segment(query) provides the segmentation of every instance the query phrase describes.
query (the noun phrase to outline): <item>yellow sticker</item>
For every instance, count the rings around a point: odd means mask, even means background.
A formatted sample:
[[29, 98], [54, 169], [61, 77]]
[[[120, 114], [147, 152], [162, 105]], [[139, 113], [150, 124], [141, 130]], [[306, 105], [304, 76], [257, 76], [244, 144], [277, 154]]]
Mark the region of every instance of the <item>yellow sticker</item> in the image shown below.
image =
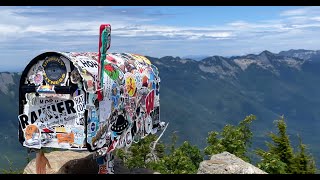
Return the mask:
[[130, 95], [128, 96], [133, 96], [135, 94], [136, 90], [136, 84], [134, 76], [131, 76], [131, 75], [127, 77], [125, 81], [127, 93]]

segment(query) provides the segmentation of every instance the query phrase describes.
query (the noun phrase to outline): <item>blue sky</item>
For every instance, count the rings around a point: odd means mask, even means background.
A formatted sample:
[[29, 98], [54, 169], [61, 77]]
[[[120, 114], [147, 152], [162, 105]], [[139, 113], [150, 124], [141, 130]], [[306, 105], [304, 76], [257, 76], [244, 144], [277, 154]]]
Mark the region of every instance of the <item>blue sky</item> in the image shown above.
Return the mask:
[[18, 7], [0, 7], [0, 71], [9, 71], [22, 69], [32, 58], [45, 51], [97, 51], [99, 26], [104, 23], [110, 23], [112, 28], [112, 40], [110, 52], [132, 52], [150, 56], [159, 57], [168, 55], [181, 57], [189, 55], [220, 55], [224, 56], [241, 55], [252, 53], [259, 53], [265, 49], [276, 53], [283, 50], [296, 49], [303, 49], [318, 50], [320, 43], [320, 7], [278, 6], [216, 6], [169, 6], [149, 6], [112, 7], [92, 6], [88, 7], [80, 6], [66, 6], [46, 7], [36, 6], [26, 7], [20, 6]]

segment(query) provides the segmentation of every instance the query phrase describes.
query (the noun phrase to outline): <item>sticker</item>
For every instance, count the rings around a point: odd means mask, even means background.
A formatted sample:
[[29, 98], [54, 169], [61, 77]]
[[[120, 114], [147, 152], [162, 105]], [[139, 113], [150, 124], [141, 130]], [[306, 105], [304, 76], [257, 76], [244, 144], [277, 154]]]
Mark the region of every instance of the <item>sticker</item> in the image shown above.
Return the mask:
[[140, 73], [136, 71], [134, 74], [135, 78], [136, 88], [138, 89], [142, 88], [142, 78], [141, 73]]
[[117, 145], [118, 141], [116, 138], [115, 140], [113, 140], [107, 151], [107, 154], [113, 151]]
[[55, 127], [55, 132], [58, 133], [67, 133], [66, 128], [63, 126], [59, 127]]
[[84, 78], [84, 82], [83, 85], [84, 83], [84, 88], [86, 91], [91, 93], [95, 93], [95, 83], [92, 76], [91, 76], [87, 74], [83, 74], [82, 77]]
[[104, 71], [112, 80], [116, 80], [119, 76], [119, 70], [118, 70], [111, 64], [107, 64], [105, 65], [104, 66]]
[[70, 78], [72, 83], [77, 84], [80, 82], [81, 78], [81, 77], [77, 69], [74, 69], [71, 73], [71, 74]]
[[61, 143], [67, 143], [71, 144], [74, 143], [74, 135], [71, 131], [71, 133], [67, 133], [57, 134], [58, 143], [60, 144]]
[[123, 146], [124, 148], [126, 143], [125, 140], [126, 140], [124, 136], [123, 137], [123, 133], [120, 137], [116, 148], [119, 149], [123, 148]]
[[116, 109], [118, 109], [119, 104], [120, 92], [120, 91], [116, 83], [115, 82], [112, 86], [112, 90], [111, 97], [113, 103], [113, 107]]
[[109, 63], [117, 64], [117, 62], [115, 58], [110, 54], [107, 54], [106, 59]]
[[74, 135], [74, 141], [73, 145], [75, 146], [79, 146], [80, 147], [84, 145], [85, 136], [84, 131], [84, 127], [82, 126], [79, 126], [71, 128], [71, 131]]
[[155, 108], [150, 114], [151, 119], [152, 118], [153, 127], [151, 128], [157, 128], [159, 126], [160, 120], [160, 107], [158, 106], [156, 107]]
[[35, 85], [42, 85], [43, 81], [43, 74], [41, 73], [37, 73], [34, 77], [34, 81]]
[[90, 113], [91, 111], [91, 113], [88, 118], [88, 132], [91, 137], [94, 137], [95, 136], [97, 131], [99, 127], [99, 120], [97, 115], [96, 112], [95, 108], [91, 109]]
[[75, 109], [79, 115], [83, 113], [84, 113], [85, 109], [84, 105], [85, 101], [84, 98], [84, 94], [81, 94], [81, 95], [74, 97], [75, 107]]
[[30, 124], [32, 125], [28, 125], [25, 130], [25, 144], [28, 146], [37, 146], [37, 144], [40, 148], [41, 142], [41, 133], [36, 125]]
[[127, 128], [129, 124], [127, 120], [125, 119], [123, 115], [118, 115], [116, 122], [113, 123], [111, 127], [111, 130], [117, 133], [118, 135]]
[[86, 56], [76, 56], [76, 61], [80, 68], [84, 69], [90, 73], [90, 74], [94, 74], [97, 75], [98, 73], [98, 71], [99, 65], [97, 61]]
[[51, 142], [52, 142], [53, 137], [54, 138], [52, 134], [48, 133], [41, 133], [41, 145], [45, 145]]
[[142, 78], [142, 86], [144, 87], [148, 87], [149, 85], [149, 78], [145, 75], [143, 75]]
[[110, 116], [111, 112], [111, 108], [112, 100], [109, 99], [105, 99], [99, 102], [99, 104], [100, 122], [103, 122], [107, 120]]
[[45, 59], [42, 65], [44, 69], [44, 79], [48, 84], [53, 85], [62, 85], [60, 84], [65, 81], [66, 75], [67, 70], [65, 64], [61, 58], [54, 56], [52, 56]]
[[152, 120], [150, 116], [147, 116], [144, 122], [146, 123], [144, 123], [145, 127], [144, 126], [145, 129], [145, 133], [148, 134], [151, 132], [152, 128]]
[[105, 72], [103, 72], [104, 74], [105, 79], [104, 77], [103, 80], [103, 89], [104, 89], [103, 91], [104, 99], [108, 99], [111, 98], [112, 85], [113, 85], [115, 81], [114, 81], [109, 77], [108, 76]]
[[55, 93], [54, 86], [55, 85], [43, 85], [41, 86], [40, 86], [37, 88], [37, 92], [40, 93]]
[[151, 90], [147, 96], [145, 100], [146, 112], [148, 116], [150, 113], [154, 108], [154, 90]]
[[[111, 53], [108, 55], [112, 57], [116, 60], [117, 64], [117, 67], [122, 68], [120, 67], [124, 67], [124, 60], [122, 59], [120, 54], [118, 53]], [[124, 69], [123, 70], [124, 72]]]
[[87, 102], [87, 106], [93, 106], [91, 107], [95, 106], [95, 102], [97, 99], [97, 95], [95, 94], [89, 93], [88, 97], [87, 95], [88, 99]]
[[130, 147], [132, 143], [133, 139], [132, 141], [132, 135], [131, 130], [130, 130], [126, 132], [125, 137], [126, 141], [125, 139], [126, 145], [126, 147]]
[[107, 174], [108, 172], [107, 165], [105, 164], [101, 165], [99, 165], [99, 170], [98, 174]]
[[22, 129], [25, 129], [27, 125], [34, 124], [35, 122], [43, 124], [48, 127], [49, 127], [56, 124], [64, 123], [65, 125], [69, 124], [73, 125], [75, 123], [74, 120], [78, 117], [78, 113], [81, 113], [76, 110], [75, 105], [76, 104], [73, 100], [70, 99], [55, 103], [45, 107], [34, 107], [34, 111], [33, 109], [29, 114], [30, 115], [22, 114], [17, 117], [19, 118]]
[[125, 75], [126, 79], [125, 79], [127, 94], [128, 92], [129, 96], [133, 96], [135, 94], [136, 90], [136, 86], [135, 77], [130, 73], [126, 73]]

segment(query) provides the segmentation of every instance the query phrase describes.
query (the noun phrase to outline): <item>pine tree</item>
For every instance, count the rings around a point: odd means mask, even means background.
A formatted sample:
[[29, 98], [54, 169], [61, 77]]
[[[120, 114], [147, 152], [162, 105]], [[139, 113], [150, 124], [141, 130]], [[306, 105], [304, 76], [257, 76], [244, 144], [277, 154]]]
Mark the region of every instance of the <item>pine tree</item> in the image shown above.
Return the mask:
[[225, 151], [229, 152], [246, 161], [250, 162], [250, 158], [246, 155], [247, 151], [247, 150], [251, 145], [251, 140], [253, 135], [250, 129], [250, 127], [251, 123], [257, 118], [253, 115], [249, 115], [236, 126], [231, 125], [229, 124], [224, 127], [222, 132], [220, 133], [215, 131], [209, 132], [208, 139], [207, 137], [207, 142], [208, 146], [204, 149], [205, 154], [210, 155], [221, 153]]
[[[203, 156], [201, 153], [200, 149], [196, 146], [192, 146], [189, 142], [185, 141], [180, 147], [174, 149], [170, 149], [173, 150], [167, 155], [166, 155], [162, 158], [156, 163], [151, 166], [154, 170], [158, 171], [163, 174], [193, 174], [197, 173], [198, 168], [201, 161], [203, 161]], [[170, 146], [173, 147], [175, 146]]]
[[300, 136], [298, 134], [299, 142], [299, 150], [296, 154], [294, 160], [294, 164], [293, 173], [298, 174], [315, 174], [316, 172], [315, 160], [311, 154], [307, 154], [306, 150], [307, 146], [306, 145], [302, 143], [302, 140]]
[[261, 149], [257, 149], [256, 154], [262, 157], [261, 162], [258, 163], [258, 167], [263, 170], [269, 173], [274, 174], [294, 174], [311, 173], [315, 173], [316, 171], [315, 163], [311, 155], [306, 155], [305, 151], [306, 147], [302, 142], [300, 137], [300, 143], [299, 147], [300, 151], [296, 154], [294, 154], [294, 150], [291, 145], [289, 137], [287, 133], [287, 126], [285, 122], [284, 116], [281, 116], [279, 120], [275, 121], [278, 129], [278, 134], [270, 133], [269, 135], [271, 138], [273, 143], [266, 142], [269, 151], [265, 151]]

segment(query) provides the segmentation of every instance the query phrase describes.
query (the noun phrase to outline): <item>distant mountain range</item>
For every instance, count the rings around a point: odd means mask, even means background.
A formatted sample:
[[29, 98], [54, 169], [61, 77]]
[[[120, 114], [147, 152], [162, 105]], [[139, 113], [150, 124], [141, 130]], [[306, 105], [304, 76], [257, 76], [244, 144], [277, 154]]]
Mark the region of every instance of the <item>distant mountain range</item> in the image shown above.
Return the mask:
[[[206, 144], [206, 138], [209, 131], [222, 129], [227, 123], [236, 124], [247, 115], [254, 114], [258, 117], [252, 126], [254, 133], [253, 147], [265, 148], [264, 142], [269, 139], [266, 134], [275, 129], [273, 121], [283, 114], [287, 118], [288, 132], [295, 145], [297, 141], [296, 134], [300, 134], [304, 143], [308, 144], [311, 151], [316, 158], [319, 168], [320, 154], [320, 138], [320, 51], [306, 50], [288, 50], [276, 54], [265, 50], [259, 54], [253, 54], [229, 57], [216, 56], [206, 57], [200, 60], [168, 56], [160, 58], [147, 57], [159, 68], [161, 80], [160, 92], [161, 114], [161, 120], [171, 122], [165, 134], [164, 140], [168, 142], [169, 137], [173, 131], [177, 131], [180, 141], [187, 140], [203, 148]], [[0, 161], [0, 169], [7, 164], [2, 155], [10, 156], [19, 167], [25, 162], [22, 155], [17, 157], [18, 152], [25, 156], [26, 152], [17, 141], [17, 122], [18, 104], [17, 100], [19, 73], [0, 73], [0, 111], [2, 118], [0, 118], [0, 125], [3, 129], [0, 133], [1, 154]]]

